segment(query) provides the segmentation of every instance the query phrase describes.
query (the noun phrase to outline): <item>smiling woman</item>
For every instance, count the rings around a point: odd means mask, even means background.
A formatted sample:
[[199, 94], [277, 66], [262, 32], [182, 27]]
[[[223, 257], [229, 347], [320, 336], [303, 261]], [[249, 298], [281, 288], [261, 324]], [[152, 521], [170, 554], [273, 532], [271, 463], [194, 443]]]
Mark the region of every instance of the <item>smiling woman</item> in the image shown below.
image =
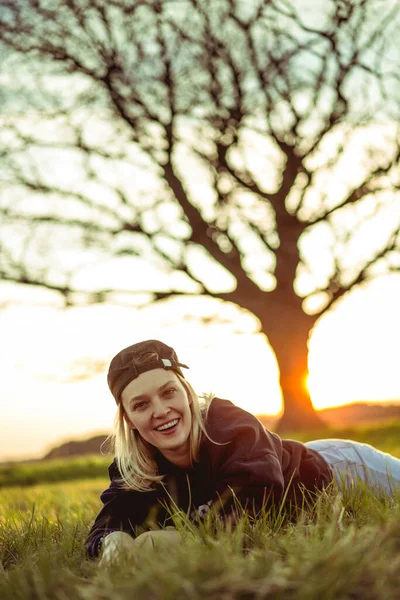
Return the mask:
[[189, 400], [185, 389], [177, 375], [159, 368], [144, 373], [139, 377], [128, 384], [121, 394], [121, 398], [125, 421], [132, 430], [136, 430], [142, 439], [158, 448], [168, 460], [183, 467], [189, 467], [191, 462], [189, 436], [192, 423]]
[[180, 363], [174, 349], [156, 340], [147, 340], [124, 349], [115, 356], [109, 367], [108, 383], [117, 405], [116, 427], [114, 437], [115, 459], [109, 469], [111, 484], [100, 497], [104, 505], [89, 534], [86, 545], [89, 558], [102, 554], [100, 565], [110, 564], [121, 552], [135, 553], [145, 545], [151, 548], [165, 543], [165, 533], [169, 543], [180, 541], [176, 531], [144, 531], [168, 527], [172, 521], [169, 509], [182, 509], [196, 524], [211, 511], [230, 527], [238, 521], [238, 504], [254, 518], [263, 510], [288, 508], [292, 514], [301, 509], [307, 490], [313, 495], [336, 481], [340, 485], [351, 484], [359, 478], [379, 494], [391, 494], [400, 482], [400, 460], [366, 445], [345, 440], [322, 440], [306, 443], [283, 439], [266, 429], [257, 418], [226, 400], [210, 397], [202, 404], [181, 370], [189, 367]]

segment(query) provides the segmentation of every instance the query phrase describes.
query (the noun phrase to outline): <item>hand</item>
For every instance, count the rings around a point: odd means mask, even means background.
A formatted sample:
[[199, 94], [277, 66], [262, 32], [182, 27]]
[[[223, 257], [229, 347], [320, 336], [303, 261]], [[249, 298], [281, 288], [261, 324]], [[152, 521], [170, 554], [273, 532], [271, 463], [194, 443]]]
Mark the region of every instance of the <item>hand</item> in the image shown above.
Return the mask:
[[134, 543], [137, 551], [143, 554], [147, 552], [152, 552], [155, 550], [160, 551], [169, 551], [172, 545], [182, 542], [182, 538], [179, 532], [174, 527], [168, 527], [164, 529], [148, 531], [143, 533], [136, 538]]
[[97, 567], [105, 568], [123, 559], [133, 562], [135, 557], [140, 553], [142, 556], [155, 550], [161, 550], [168, 551], [173, 544], [180, 543], [182, 539], [180, 533], [172, 527], [168, 527], [164, 530], [149, 531], [143, 533], [134, 539], [128, 534], [124, 532], [114, 532], [106, 536], [103, 543], [101, 558]]
[[119, 561], [123, 557], [133, 557], [136, 551], [136, 547], [134, 539], [128, 533], [116, 531], [109, 534], [105, 537], [102, 545], [101, 558], [98, 564], [98, 568], [106, 568], [112, 564]]

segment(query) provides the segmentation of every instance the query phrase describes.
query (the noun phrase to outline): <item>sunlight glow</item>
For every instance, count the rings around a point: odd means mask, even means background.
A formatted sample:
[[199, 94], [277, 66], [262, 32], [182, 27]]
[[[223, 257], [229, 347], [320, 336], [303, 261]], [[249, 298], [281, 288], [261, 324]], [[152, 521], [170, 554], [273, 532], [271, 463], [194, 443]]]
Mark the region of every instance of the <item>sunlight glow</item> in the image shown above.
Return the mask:
[[[2, 393], [0, 401], [3, 434], [0, 440], [0, 459], [39, 456], [62, 440], [78, 438], [110, 430], [115, 412], [115, 404], [106, 384], [107, 365], [112, 356], [122, 348], [142, 339], [156, 338], [174, 346], [179, 356], [191, 369], [185, 374], [198, 393], [209, 392], [230, 400], [254, 414], [279, 414], [282, 404], [276, 360], [265, 336], [257, 333], [258, 322], [248, 313], [239, 313], [233, 305], [225, 304], [220, 311], [221, 323], [201, 324], [194, 315], [209, 314], [214, 301], [207, 299], [197, 299], [191, 307], [192, 319], [182, 319], [186, 304], [183, 300], [169, 305], [168, 309], [160, 304], [141, 312], [133, 309], [107, 305], [66, 309], [36, 305], [13, 305], [0, 311], [0, 358], [2, 366]], [[400, 331], [398, 312], [400, 293], [400, 276], [381, 279], [350, 294], [317, 322], [309, 342], [309, 375], [303, 383], [309, 388], [314, 406], [318, 409], [358, 401], [400, 400], [400, 385], [398, 374]]]

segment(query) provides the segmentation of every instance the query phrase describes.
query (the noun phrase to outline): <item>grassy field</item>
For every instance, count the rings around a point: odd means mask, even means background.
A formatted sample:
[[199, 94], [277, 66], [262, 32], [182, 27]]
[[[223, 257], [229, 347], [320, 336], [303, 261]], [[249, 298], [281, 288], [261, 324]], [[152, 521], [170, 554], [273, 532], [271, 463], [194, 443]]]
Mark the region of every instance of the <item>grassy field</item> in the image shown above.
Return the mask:
[[105, 479], [108, 477], [107, 468], [113, 458], [109, 456], [85, 455], [84, 456], [65, 459], [57, 459], [25, 463], [11, 463], [7, 465], [0, 466], [0, 488], [15, 486], [25, 486], [36, 485], [40, 483], [50, 483], [83, 480], [101, 478]]
[[[83, 545], [89, 528], [100, 506], [98, 496], [107, 484], [107, 475], [97, 478], [32, 485], [32, 464], [30, 486], [3, 487], [0, 492], [0, 600], [127, 600], [132, 598], [158, 600], [194, 599], [221, 600], [254, 600], [264, 598], [282, 600], [330, 600], [337, 599], [384, 600], [400, 598], [400, 490], [395, 498], [380, 500], [360, 485], [342, 495], [336, 489], [320, 495], [314, 507], [305, 510], [295, 524], [279, 516], [265, 515], [253, 524], [244, 518], [234, 532], [220, 531], [213, 536], [206, 527], [202, 532], [192, 528], [179, 513], [175, 521], [182, 534], [182, 543], [161, 554], [158, 550], [141, 554], [129, 564], [122, 564], [108, 571], [97, 569], [97, 561], [86, 561]], [[390, 424], [385, 435], [383, 427], [381, 448], [399, 455], [399, 432], [395, 438], [395, 424]], [[361, 439], [379, 446], [374, 437]], [[359, 432], [358, 438], [367, 435], [364, 429]], [[352, 430], [351, 435], [340, 436], [357, 439]], [[392, 447], [387, 445], [387, 439], [393, 439]]]

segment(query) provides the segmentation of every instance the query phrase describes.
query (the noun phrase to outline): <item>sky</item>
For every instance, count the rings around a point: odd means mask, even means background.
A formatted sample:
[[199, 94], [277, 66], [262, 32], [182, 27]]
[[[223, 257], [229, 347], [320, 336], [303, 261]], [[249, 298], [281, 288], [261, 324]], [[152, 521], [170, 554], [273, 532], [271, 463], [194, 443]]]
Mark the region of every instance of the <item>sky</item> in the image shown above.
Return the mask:
[[[257, 332], [257, 322], [249, 315], [240, 314], [231, 304], [221, 312], [224, 323], [205, 326], [194, 318], [187, 321], [181, 319], [183, 301], [150, 307], [142, 310], [114, 305], [100, 305], [62, 309], [43, 292], [2, 284], [0, 288], [0, 303], [8, 301], [0, 311], [0, 356], [2, 376], [0, 411], [2, 434], [0, 441], [0, 461], [41, 457], [53, 446], [70, 439], [81, 439], [93, 434], [111, 431], [116, 406], [105, 381], [109, 360], [122, 348], [144, 339], [160, 339], [175, 348], [181, 361], [191, 367], [186, 376], [198, 393], [213, 392], [256, 414], [279, 414], [282, 405], [276, 361], [265, 336]], [[400, 399], [400, 381], [398, 375], [400, 332], [399, 308], [400, 304], [400, 275], [379, 277], [373, 282], [348, 294], [330, 311], [319, 319], [311, 335], [309, 347], [310, 389], [313, 402], [316, 409], [356, 401], [387, 401]]]
[[[258, 332], [256, 320], [227, 304], [220, 310], [225, 323], [204, 325], [194, 318], [186, 321], [181, 318], [182, 312], [201, 313], [199, 301], [182, 300], [141, 310], [111, 304], [63, 309], [59, 300], [42, 291], [0, 283], [0, 347], [1, 375], [0, 417], [3, 428], [0, 440], [0, 460], [39, 457], [62, 441], [110, 431], [116, 405], [106, 385], [107, 364], [119, 349], [144, 339], [157, 338], [173, 346], [182, 361], [190, 366], [188, 377], [198, 393], [211, 391], [256, 414], [278, 414], [282, 407], [277, 364], [266, 337]], [[309, 339], [309, 388], [316, 409], [356, 401], [387, 401], [400, 399], [400, 380], [398, 376], [400, 333], [400, 274], [381, 277], [347, 294], [319, 319]], [[304, 210], [313, 212], [323, 190], [327, 207], [337, 202], [350, 186], [356, 186], [368, 165], [369, 145], [378, 153], [392, 146], [397, 135], [397, 124], [390, 121], [355, 130], [335, 172], [322, 169], [315, 188], [310, 191]], [[385, 206], [361, 228], [357, 229], [357, 219], [373, 215], [375, 206], [371, 198], [348, 209], [335, 225], [356, 231], [354, 246], [344, 252], [344, 264], [367, 260], [372, 247], [380, 244], [379, 235], [384, 239], [398, 217], [399, 207], [391, 193]], [[35, 73], [27, 78], [28, 63], [19, 74], [13, 69], [1, 83], [17, 88], [29, 89], [29, 106], [24, 106], [25, 94], [18, 94], [20, 105], [13, 100], [5, 109], [5, 115], [21, 112], [27, 132], [49, 140], [69, 139], [59, 122], [55, 130], [51, 122], [36, 120], [33, 100], [37, 85]], [[38, 165], [46, 172], [44, 176], [82, 192], [82, 165], [71, 156], [51, 151], [51, 161], [45, 150], [36, 156]], [[120, 186], [126, 184], [133, 198], [142, 193], [144, 198], [163, 197], [158, 186], [153, 188], [137, 155], [130, 171], [100, 172], [105, 182], [116, 180]], [[330, 240], [325, 229], [316, 227], [312, 235], [303, 237], [301, 250], [316, 276], [325, 282]], [[88, 270], [81, 269], [76, 285], [90, 282], [90, 277], [103, 278], [109, 288], [115, 289], [126, 284], [125, 256], [97, 272], [89, 251]], [[57, 229], [57, 251], [53, 253], [55, 274], [82, 263], [82, 255], [69, 229], [64, 234], [69, 243], [64, 244]], [[213, 290], [213, 280], [219, 289], [234, 284], [232, 275], [201, 258], [201, 251], [195, 257], [198, 277], [207, 276], [208, 287]], [[263, 139], [261, 146], [246, 150], [250, 165], [258, 164], [265, 188], [276, 185], [263, 152], [270, 152]], [[40, 197], [35, 199], [17, 186], [8, 198], [9, 205], [34, 214], [41, 211]], [[107, 133], [102, 117], [80, 113], [90, 132], [89, 139], [100, 137], [103, 144]], [[203, 203], [209, 198], [204, 172], [197, 173], [185, 164], [185, 169], [196, 184], [196, 192]], [[262, 280], [264, 265], [257, 247], [252, 256], [261, 289], [270, 289], [271, 277]], [[343, 132], [337, 130], [323, 144], [322, 158], [327, 158], [340, 143]], [[162, 274], [168, 281], [168, 287], [182, 282], [169, 273], [157, 273], [153, 280], [163, 289]], [[295, 289], [304, 297], [316, 283], [303, 274], [304, 289]], [[108, 195], [103, 195], [89, 187], [100, 204], [112, 202]], [[66, 83], [50, 77], [47, 83], [53, 89]], [[67, 217], [82, 217], [80, 204]], [[310, 19], [318, 19], [318, 12], [305, 11]], [[53, 197], [49, 207], [57, 212], [57, 200]], [[150, 278], [151, 267], [146, 264], [146, 283]], [[68, 99], [73, 91], [68, 80]], [[142, 284], [144, 275], [135, 278]], [[66, 204], [61, 196], [60, 207]]]

